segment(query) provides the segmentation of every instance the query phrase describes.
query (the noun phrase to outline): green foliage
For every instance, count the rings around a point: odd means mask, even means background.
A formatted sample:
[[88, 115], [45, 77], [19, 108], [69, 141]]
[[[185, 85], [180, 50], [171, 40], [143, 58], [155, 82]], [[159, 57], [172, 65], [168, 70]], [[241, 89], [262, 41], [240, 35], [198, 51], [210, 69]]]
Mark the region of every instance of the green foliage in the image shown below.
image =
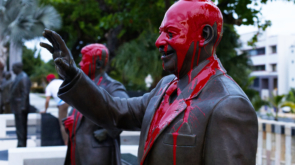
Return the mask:
[[46, 77], [48, 74], [52, 73], [56, 75], [57, 77], [58, 75], [55, 69], [55, 65], [53, 60], [51, 60], [46, 63], [43, 62], [42, 65], [38, 66], [36, 66], [34, 67], [34, 71], [30, 76], [31, 80], [38, 83], [38, 84], [42, 84], [43, 85], [45, 83]]
[[123, 44], [119, 49], [116, 57], [114, 58], [113, 63], [114, 67], [119, 71], [119, 75], [121, 75], [121, 79], [127, 89], [140, 90], [147, 90], [145, 82], [145, 77], [149, 74], [152, 76], [153, 80], [160, 80], [162, 73], [161, 61], [160, 56], [158, 51], [154, 45], [154, 43], [158, 36], [158, 34], [156, 33], [145, 31], [136, 39], [130, 42]]
[[281, 107], [286, 107], [286, 106], [291, 108], [291, 112], [294, 113], [295, 113], [295, 90], [293, 87], [286, 96], [286, 101], [283, 103], [282, 103]]
[[35, 55], [37, 50], [36, 49], [32, 50], [27, 48], [28, 47], [23, 46], [23, 54], [22, 59], [23, 65], [24, 63], [23, 70], [29, 75], [27, 76], [31, 76], [35, 71], [35, 68], [38, 67], [39, 67], [45, 63], [41, 60], [40, 53], [38, 53], [37, 57], [33, 56]]
[[275, 115], [275, 120], [278, 120], [278, 112], [280, 107], [281, 109], [283, 102], [283, 98], [284, 100], [285, 95], [278, 95], [270, 97], [269, 101], [271, 105], [275, 108], [276, 116]]
[[255, 110], [255, 111], [259, 111], [259, 109], [263, 106], [267, 105], [268, 107], [270, 105], [268, 101], [262, 100], [260, 96], [259, 95], [259, 94], [255, 95], [251, 100], [251, 102]]

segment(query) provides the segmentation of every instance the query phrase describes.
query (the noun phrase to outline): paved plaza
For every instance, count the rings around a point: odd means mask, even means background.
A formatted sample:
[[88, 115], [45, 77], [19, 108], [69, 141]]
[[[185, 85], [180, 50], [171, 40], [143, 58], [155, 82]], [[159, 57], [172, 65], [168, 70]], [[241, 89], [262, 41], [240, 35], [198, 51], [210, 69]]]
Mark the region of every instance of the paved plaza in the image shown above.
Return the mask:
[[[0, 140], [0, 165], [10, 165], [8, 158], [10, 157], [8, 153], [9, 148], [11, 150], [16, 149], [17, 144], [17, 140], [15, 132], [15, 127], [7, 127], [6, 130], [6, 137], [1, 137]], [[139, 138], [140, 132], [134, 132], [124, 131], [121, 135], [121, 151], [122, 153], [131, 154], [135, 156], [137, 156], [137, 151], [139, 140]], [[40, 149], [40, 137], [36, 135], [36, 131], [29, 131], [32, 130], [29, 125], [28, 130], [27, 148], [23, 150], [19, 150], [18, 152], [22, 152], [27, 153], [32, 152], [37, 149], [37, 150]], [[40, 94], [30, 94], [30, 104], [35, 107], [39, 111], [43, 111], [45, 102], [45, 98], [44, 95]], [[53, 116], [57, 116], [58, 108], [57, 110], [56, 104], [54, 100], [50, 100], [49, 107], [47, 111], [47, 112], [52, 114]], [[66, 150], [66, 146], [60, 146], [61, 150]], [[59, 157], [65, 157], [65, 155], [59, 155]], [[42, 147], [41, 148], [46, 150], [46, 148]], [[13, 164], [16, 165], [18, 164]], [[54, 164], [57, 165], [59, 164]]]

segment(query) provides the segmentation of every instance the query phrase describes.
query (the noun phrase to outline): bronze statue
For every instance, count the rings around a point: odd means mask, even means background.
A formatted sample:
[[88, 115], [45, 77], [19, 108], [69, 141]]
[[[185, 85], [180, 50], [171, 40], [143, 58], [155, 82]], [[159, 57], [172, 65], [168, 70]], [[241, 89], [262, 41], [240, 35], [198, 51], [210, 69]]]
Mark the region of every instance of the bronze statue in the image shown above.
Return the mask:
[[165, 164], [198, 165], [214, 165], [218, 164], [227, 165], [255, 165], [258, 130], [257, 116], [248, 98], [242, 90], [226, 72], [216, 54], [216, 48], [222, 37], [223, 17], [217, 6], [209, 0], [179, 0], [172, 5], [166, 13], [160, 28], [160, 35], [155, 44], [162, 55], [163, 68], [174, 74], [164, 77], [151, 92], [141, 97], [122, 99], [109, 95], [105, 90], [96, 87], [94, 83], [79, 69], [75, 65], [70, 52], [59, 35], [53, 31], [45, 30], [44, 35], [54, 46], [43, 43], [40, 44], [52, 53], [58, 72], [65, 80], [58, 93], [60, 97], [78, 110], [89, 119], [107, 129], [141, 130], [140, 140], [138, 152], [138, 159], [141, 165], [161, 165]]
[[26, 73], [22, 71], [23, 64], [20, 62], [13, 64], [13, 71], [16, 75], [16, 77], [12, 85], [10, 92], [10, 103], [11, 111], [14, 113], [15, 119], [16, 130], [18, 142], [17, 147], [26, 147], [27, 135], [27, 119], [30, 107], [29, 96], [30, 89], [31, 87], [31, 82], [29, 78]]
[[[67, 155], [66, 158], [65, 165], [69, 165], [73, 164], [80, 165], [121, 165], [120, 154], [120, 136], [121, 130], [117, 129], [112, 129], [108, 130], [101, 127], [97, 125], [81, 114], [81, 113], [74, 109], [72, 115], [65, 120], [65, 126], [68, 130], [70, 139], [68, 145]], [[82, 56], [82, 59], [80, 63], [81, 68], [86, 75], [93, 81], [95, 85], [99, 86], [107, 92], [113, 97], [128, 98], [125, 88], [122, 84], [114, 80], [108, 76], [105, 72], [108, 62], [109, 55], [108, 50], [104, 45], [100, 44], [92, 44], [83, 48], [81, 52]], [[91, 94], [88, 96], [91, 97]]]
[[1, 91], [1, 95], [2, 109], [4, 113], [4, 114], [8, 114], [12, 112], [11, 111], [9, 100], [10, 91], [13, 81], [11, 79], [11, 73], [9, 72], [5, 72], [3, 73], [4, 77], [2, 80]]

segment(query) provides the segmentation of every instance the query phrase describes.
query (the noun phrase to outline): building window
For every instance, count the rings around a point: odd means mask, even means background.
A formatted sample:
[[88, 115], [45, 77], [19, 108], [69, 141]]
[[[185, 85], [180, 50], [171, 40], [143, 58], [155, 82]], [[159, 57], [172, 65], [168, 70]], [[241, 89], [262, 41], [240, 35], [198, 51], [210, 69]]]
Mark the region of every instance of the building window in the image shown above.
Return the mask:
[[277, 64], [271, 64], [271, 66], [272, 72], [276, 72], [277, 70]]
[[253, 71], [265, 71], [265, 65], [255, 65], [257, 66], [253, 66]]
[[251, 56], [260, 55], [264, 55], [265, 53], [265, 47], [256, 49], [248, 50], [244, 51], [249, 55]]
[[277, 53], [277, 46], [275, 45], [270, 47], [272, 55], [273, 54]]
[[253, 87], [259, 87], [259, 78], [255, 78], [253, 82]]

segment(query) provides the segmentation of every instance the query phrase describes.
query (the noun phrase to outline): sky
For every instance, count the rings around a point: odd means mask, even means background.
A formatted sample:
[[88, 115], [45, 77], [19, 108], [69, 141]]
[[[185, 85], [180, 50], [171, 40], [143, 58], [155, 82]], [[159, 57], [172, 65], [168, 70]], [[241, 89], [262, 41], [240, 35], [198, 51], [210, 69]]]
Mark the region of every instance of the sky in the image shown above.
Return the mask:
[[[261, 20], [271, 20], [272, 24], [272, 26], [267, 29], [267, 34], [269, 35], [286, 34], [295, 34], [295, 6], [294, 2], [289, 2], [282, 0], [276, 0], [278, 1], [267, 2], [267, 4], [265, 4], [258, 6], [262, 8], [261, 15], [259, 16]], [[41, 57], [45, 62], [49, 61], [52, 57], [50, 53], [45, 49], [41, 49], [39, 45], [39, 42], [44, 42], [49, 43], [44, 37], [40, 37], [40, 38], [33, 40], [25, 42], [25, 45], [29, 48], [33, 50], [35, 46], [39, 52], [40, 50], [41, 56]], [[235, 26], [236, 30], [237, 30], [238, 34], [243, 34], [255, 31], [257, 31], [257, 27], [253, 26]]]

